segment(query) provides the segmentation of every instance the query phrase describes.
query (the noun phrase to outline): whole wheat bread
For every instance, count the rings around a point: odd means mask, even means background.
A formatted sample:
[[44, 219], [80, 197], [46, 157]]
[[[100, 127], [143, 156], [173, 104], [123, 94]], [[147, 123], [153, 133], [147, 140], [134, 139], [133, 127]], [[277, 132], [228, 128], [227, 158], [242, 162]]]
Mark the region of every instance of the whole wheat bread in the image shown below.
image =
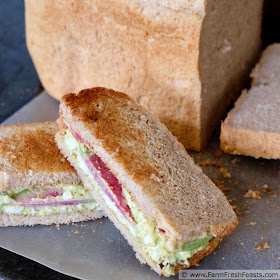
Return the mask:
[[82, 89], [94, 86], [103, 86], [125, 92], [158, 116], [188, 149], [199, 150], [204, 147], [212, 131], [225, 115], [227, 105], [235, 100], [245, 86], [250, 71], [256, 62], [260, 53], [261, 41], [262, 0], [249, 1], [245, 0], [232, 1], [226, 0], [179, 0], [175, 1], [157, 0], [153, 1], [141, 0], [93, 0], [87, 1], [83, 0], [70, 2], [59, 0], [25, 0], [26, 16], [26, 30], [27, 46], [42, 82], [47, 91], [58, 99], [66, 93], [77, 92]]
[[[179, 143], [163, 124], [162, 124], [145, 109], [137, 104], [125, 94], [102, 88], [95, 88], [81, 91], [77, 95], [71, 94], [63, 96], [60, 107], [60, 122], [70, 125], [81, 137], [88, 147], [97, 154], [119, 180], [122, 185], [130, 194], [133, 200], [142, 211], [146, 219], [155, 221], [158, 227], [166, 229], [166, 233], [178, 239], [190, 240], [204, 231], [211, 231], [216, 235], [218, 240], [233, 230], [237, 223], [237, 217], [222, 192], [202, 172], [185, 150], [183, 145]], [[73, 159], [63, 141], [65, 130], [64, 125], [61, 130], [55, 137], [59, 147], [81, 177], [85, 186], [91, 190], [94, 197], [117, 227], [128, 240], [133, 247], [139, 259], [150, 264], [157, 272], [161, 271], [160, 267], [146, 255], [142, 254], [140, 249], [130, 232], [122, 226], [98, 192], [94, 190], [93, 186]], [[203, 253], [213, 251], [215, 242]], [[202, 258], [204, 253], [199, 254]]]
[[[80, 182], [80, 179], [76, 173], [75, 170], [63, 156], [57, 146], [54, 137], [55, 133], [59, 130], [56, 122], [44, 122], [40, 123], [22, 124], [0, 127], [0, 192], [12, 189], [19, 189], [23, 187], [33, 187], [43, 185], [71, 184], [76, 184]], [[37, 216], [18, 214], [14, 215], [5, 213], [0, 210], [0, 227], [42, 224], [46, 225], [85, 221], [100, 218], [107, 215], [103, 211], [97, 210], [91, 211], [80, 211], [64, 214], [53, 214], [45, 216]]]
[[250, 156], [257, 158], [280, 159], [280, 44], [273, 44], [266, 49], [263, 54], [260, 61], [252, 72], [251, 76], [253, 77], [252, 86], [249, 91], [244, 90], [241, 96], [235, 104], [235, 107], [229, 113], [221, 128], [221, 147], [225, 152]]
[[5, 126], [0, 126], [0, 191], [4, 191], [10, 189], [22, 188], [22, 186], [52, 185], [62, 183], [78, 183], [80, 180], [74, 169], [63, 156], [57, 146], [54, 137], [55, 133], [59, 130], [56, 122], [45, 122], [43, 123], [21, 124], [17, 125]]

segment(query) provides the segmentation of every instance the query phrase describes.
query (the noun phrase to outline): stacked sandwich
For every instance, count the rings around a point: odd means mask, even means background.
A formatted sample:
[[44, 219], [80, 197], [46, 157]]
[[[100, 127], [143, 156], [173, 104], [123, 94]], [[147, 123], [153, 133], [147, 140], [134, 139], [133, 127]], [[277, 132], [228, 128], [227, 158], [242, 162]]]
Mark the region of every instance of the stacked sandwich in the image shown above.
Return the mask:
[[[0, 226], [63, 223], [99, 218], [104, 215], [103, 209], [133, 248], [139, 261], [150, 265], [157, 273], [167, 276], [176, 274], [181, 270], [197, 263], [216, 248], [224, 236], [230, 233], [237, 226], [237, 217], [222, 192], [206, 177], [180, 144], [162, 123], [125, 94], [102, 88], [94, 88], [64, 96], [60, 104], [59, 132], [56, 123], [28, 124], [0, 128], [1, 171]], [[62, 154], [69, 160], [69, 164]]]
[[104, 213], [86, 188], [83, 187], [80, 179], [73, 168], [61, 154], [55, 142], [54, 136], [58, 129], [56, 122], [41, 123], [7, 126], [0, 127], [0, 180], [1, 184], [0, 189], [0, 226], [10, 226], [43, 224], [48, 225], [54, 223], [68, 223], [94, 219], [102, 217]]

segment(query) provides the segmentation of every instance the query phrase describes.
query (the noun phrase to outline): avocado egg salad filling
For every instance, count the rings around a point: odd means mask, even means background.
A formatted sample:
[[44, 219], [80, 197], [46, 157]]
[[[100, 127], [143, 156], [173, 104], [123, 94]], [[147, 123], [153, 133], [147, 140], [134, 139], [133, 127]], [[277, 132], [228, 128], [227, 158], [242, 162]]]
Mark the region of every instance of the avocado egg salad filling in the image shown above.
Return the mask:
[[19, 189], [0, 192], [0, 212], [3, 212], [7, 214], [35, 216], [46, 216], [52, 214], [57, 214], [70, 213], [83, 211], [97, 210], [101, 209], [97, 203], [92, 197], [89, 191], [80, 184], [60, 184], [53, 186], [24, 187]]
[[103, 199], [106, 204], [113, 212], [119, 221], [129, 230], [136, 240], [144, 254], [147, 254], [155, 262], [159, 265], [166, 276], [175, 275], [175, 269], [177, 265], [189, 266], [188, 259], [207, 246], [214, 235], [208, 232], [198, 239], [186, 242], [174, 240], [170, 240], [166, 235], [165, 230], [158, 227], [155, 221], [151, 221], [146, 219], [142, 212], [132, 200], [130, 194], [121, 185], [118, 180], [114, 175], [98, 156], [93, 153], [83, 144], [84, 142], [78, 134], [70, 127], [65, 132], [63, 140], [65, 146], [75, 162]]

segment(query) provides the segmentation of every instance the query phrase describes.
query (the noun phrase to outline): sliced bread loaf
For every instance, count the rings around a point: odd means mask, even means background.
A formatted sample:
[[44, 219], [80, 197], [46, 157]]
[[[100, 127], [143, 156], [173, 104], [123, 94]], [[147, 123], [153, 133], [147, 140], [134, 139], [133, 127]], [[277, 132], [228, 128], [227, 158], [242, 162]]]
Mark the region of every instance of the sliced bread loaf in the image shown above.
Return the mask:
[[251, 156], [257, 158], [277, 159], [280, 158], [280, 69], [280, 44], [273, 44], [265, 50], [259, 63], [252, 72], [251, 76], [253, 76], [252, 87], [249, 91], [244, 90], [241, 96], [235, 104], [235, 107], [229, 113], [221, 128], [221, 148], [226, 152]]
[[245, 0], [232, 1], [224, 0], [186, 0], [167, 1], [157, 0], [151, 1], [143, 0], [73, 1], [51, 0], [38, 1], [26, 0], [26, 36], [28, 48], [41, 80], [45, 88], [50, 94], [59, 99], [66, 93], [96, 86], [111, 88], [125, 92], [152, 112], [158, 115], [160, 119], [187, 149], [200, 150], [205, 146], [213, 130], [225, 115], [227, 106], [236, 99], [247, 83], [248, 74], [257, 61], [260, 53], [261, 42], [260, 38], [261, 28], [262, 0], [249, 1]]

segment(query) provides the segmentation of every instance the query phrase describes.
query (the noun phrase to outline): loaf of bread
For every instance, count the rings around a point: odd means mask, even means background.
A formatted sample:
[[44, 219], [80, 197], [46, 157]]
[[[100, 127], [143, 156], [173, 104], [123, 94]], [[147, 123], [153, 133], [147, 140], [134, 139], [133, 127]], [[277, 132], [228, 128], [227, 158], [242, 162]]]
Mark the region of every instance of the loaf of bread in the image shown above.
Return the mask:
[[58, 99], [66, 93], [96, 86], [101, 86], [125, 92], [158, 116], [178, 139], [189, 149], [199, 150], [204, 147], [212, 131], [226, 113], [226, 106], [236, 99], [241, 90], [245, 87], [249, 72], [258, 59], [261, 43], [260, 38], [261, 28], [262, 0], [240, 0], [236, 1], [222, 0], [176, 0], [172, 1], [160, 0], [109, 0], [105, 1], [93, 0], [68, 1], [56, 0], [44, 0], [38, 1], [26, 0], [26, 19], [27, 45], [43, 85], [50, 94]]
[[280, 159], [280, 44], [273, 44], [266, 49], [263, 54], [260, 61], [254, 69], [251, 75], [253, 79], [252, 83], [252, 87], [249, 91], [244, 90], [241, 96], [236, 103], [234, 109], [230, 111], [226, 119], [221, 128], [221, 146], [223, 150], [229, 153], [251, 156], [256, 158], [260, 157], [270, 159]]

